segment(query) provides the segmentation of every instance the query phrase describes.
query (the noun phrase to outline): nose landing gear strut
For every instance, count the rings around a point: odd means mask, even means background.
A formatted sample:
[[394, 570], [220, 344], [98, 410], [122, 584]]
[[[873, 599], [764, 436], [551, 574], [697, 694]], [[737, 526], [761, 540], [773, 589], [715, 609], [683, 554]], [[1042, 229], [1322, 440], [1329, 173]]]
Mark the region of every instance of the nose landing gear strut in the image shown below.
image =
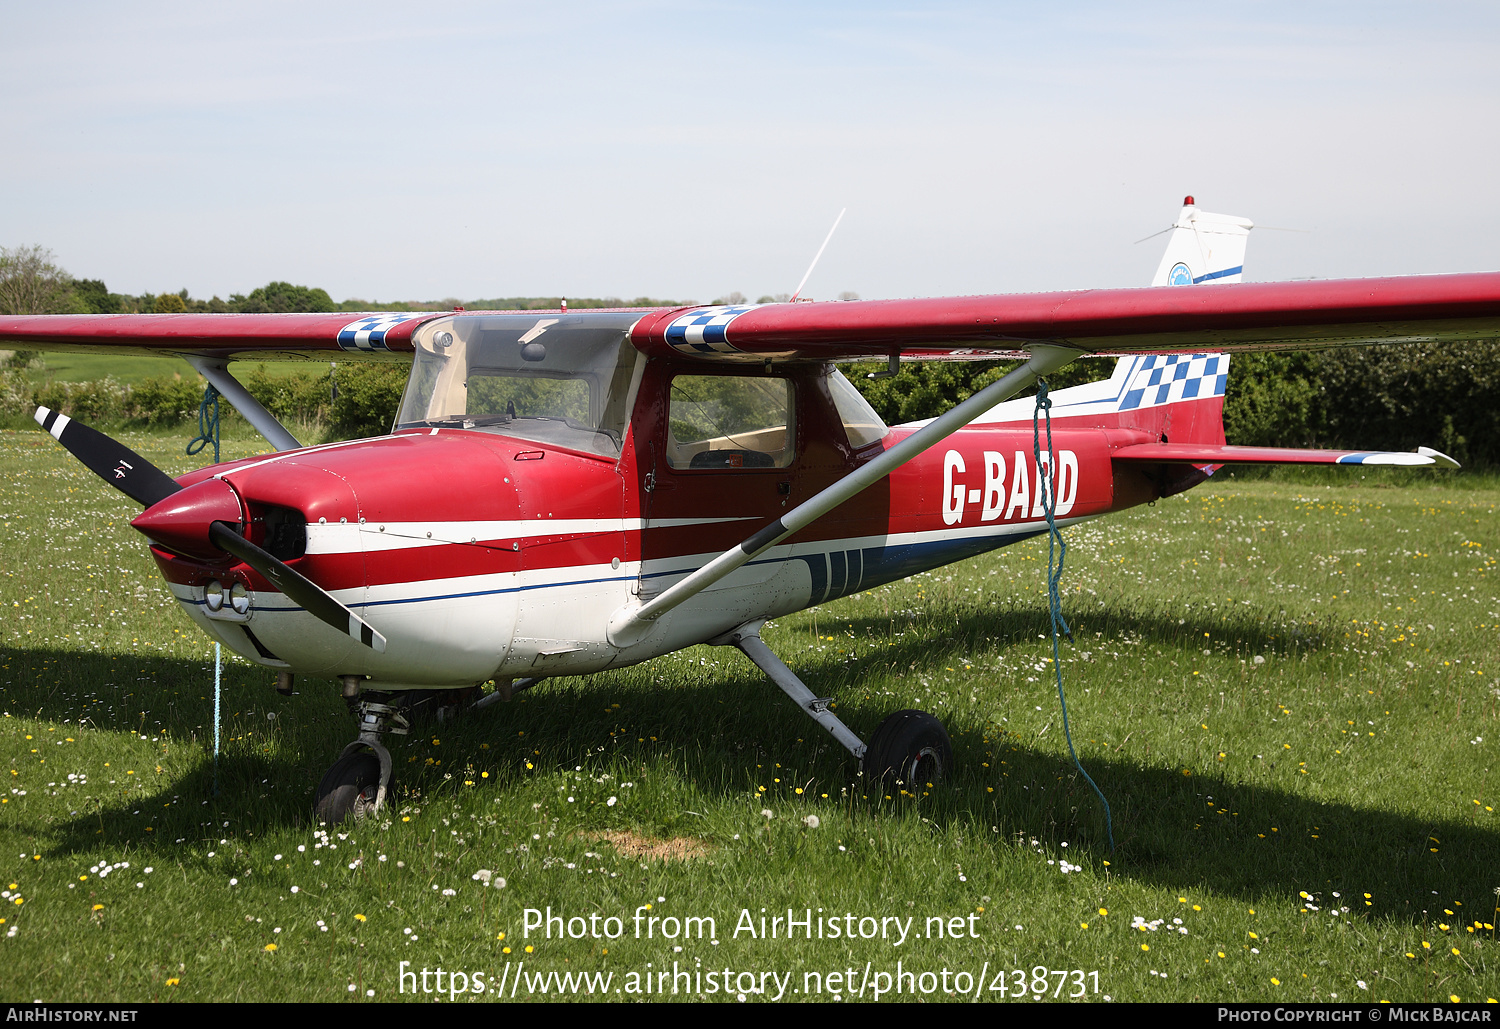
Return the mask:
[[470, 704], [478, 689], [473, 688], [389, 691], [362, 690], [358, 677], [348, 676], [343, 679], [344, 695], [359, 723], [358, 739], [348, 745], [322, 779], [316, 792], [315, 811], [318, 820], [331, 824], [376, 813], [385, 805], [394, 766], [389, 752], [381, 740], [384, 734], [408, 736], [414, 718], [444, 722], [477, 705]]
[[317, 789], [315, 811], [320, 821], [334, 825], [351, 817], [357, 819], [377, 812], [384, 804], [392, 773], [392, 762], [389, 752], [380, 740], [381, 734], [407, 735], [411, 725], [400, 709], [401, 703], [388, 703], [395, 698], [380, 694], [370, 694], [353, 705], [359, 724], [359, 738], [345, 747], [339, 758], [322, 779]]

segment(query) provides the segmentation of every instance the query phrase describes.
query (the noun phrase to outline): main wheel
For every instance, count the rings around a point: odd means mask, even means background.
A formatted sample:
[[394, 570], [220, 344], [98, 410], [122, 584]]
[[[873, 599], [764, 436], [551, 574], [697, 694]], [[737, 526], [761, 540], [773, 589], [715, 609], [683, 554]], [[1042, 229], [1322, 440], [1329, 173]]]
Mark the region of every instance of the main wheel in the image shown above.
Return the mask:
[[866, 775], [914, 793], [938, 782], [946, 775], [953, 763], [951, 741], [942, 723], [933, 715], [919, 710], [909, 709], [893, 713], [884, 720], [871, 737], [862, 765]]
[[358, 819], [375, 812], [380, 784], [380, 765], [376, 756], [367, 752], [359, 752], [340, 758], [325, 775], [317, 788], [315, 812], [320, 821], [330, 824], [340, 823], [351, 817]]

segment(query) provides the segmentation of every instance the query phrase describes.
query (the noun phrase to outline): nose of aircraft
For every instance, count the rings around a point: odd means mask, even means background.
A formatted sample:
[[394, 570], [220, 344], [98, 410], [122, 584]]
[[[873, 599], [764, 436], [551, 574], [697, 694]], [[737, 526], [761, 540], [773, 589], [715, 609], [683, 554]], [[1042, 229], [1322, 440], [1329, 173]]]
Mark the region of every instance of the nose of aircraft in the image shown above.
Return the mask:
[[177, 553], [210, 561], [224, 561], [228, 555], [210, 540], [210, 525], [221, 520], [238, 532], [244, 521], [243, 505], [236, 491], [223, 479], [214, 477], [184, 488], [151, 506], [133, 520], [130, 524], [153, 541]]

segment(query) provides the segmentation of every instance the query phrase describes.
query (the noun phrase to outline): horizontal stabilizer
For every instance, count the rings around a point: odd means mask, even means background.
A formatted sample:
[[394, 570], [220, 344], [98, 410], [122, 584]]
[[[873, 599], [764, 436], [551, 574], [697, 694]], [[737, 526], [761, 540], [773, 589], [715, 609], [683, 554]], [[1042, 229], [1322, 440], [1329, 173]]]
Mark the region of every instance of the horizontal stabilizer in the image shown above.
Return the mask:
[[1219, 445], [1188, 443], [1147, 443], [1128, 446], [1111, 453], [1111, 460], [1138, 463], [1230, 464], [1235, 463], [1264, 464], [1321, 464], [1459, 467], [1458, 463], [1446, 455], [1426, 447], [1421, 447], [1415, 452], [1378, 452]]

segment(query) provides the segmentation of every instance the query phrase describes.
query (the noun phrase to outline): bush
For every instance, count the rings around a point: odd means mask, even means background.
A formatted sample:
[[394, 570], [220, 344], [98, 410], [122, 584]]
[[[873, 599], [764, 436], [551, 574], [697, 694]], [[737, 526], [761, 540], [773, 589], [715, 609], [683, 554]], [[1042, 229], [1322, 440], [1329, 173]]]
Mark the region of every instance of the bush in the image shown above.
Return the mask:
[[1319, 380], [1319, 354], [1301, 353], [1265, 353], [1231, 355], [1223, 418], [1226, 437], [1231, 445], [1296, 447], [1320, 445], [1325, 439], [1330, 418]]
[[1323, 388], [1323, 405], [1329, 416], [1329, 441], [1340, 446], [1410, 451], [1419, 445], [1430, 445], [1469, 465], [1495, 467], [1500, 459], [1500, 343], [1488, 340], [1351, 348], [1319, 354], [1319, 378]]
[[7, 370], [0, 370], [0, 415], [30, 415], [34, 409], [34, 392], [28, 380], [20, 370]]
[[34, 404], [59, 411], [87, 422], [96, 422], [108, 419], [119, 419], [124, 413], [127, 390], [113, 378], [83, 382], [49, 382], [33, 393]]
[[262, 364], [249, 374], [239, 377], [247, 389], [275, 418], [284, 423], [326, 423], [329, 419], [332, 406], [330, 372], [318, 374], [303, 372], [282, 376], [270, 376]]
[[152, 426], [178, 425], [185, 421], [196, 421], [204, 389], [203, 381], [195, 375], [190, 379], [180, 377], [147, 379], [131, 391], [125, 414], [128, 420]]
[[384, 364], [344, 364], [337, 369], [336, 376], [338, 395], [332, 404], [330, 429], [335, 436], [342, 438], [359, 438], [385, 434], [391, 430], [404, 390], [408, 369], [406, 365]]

